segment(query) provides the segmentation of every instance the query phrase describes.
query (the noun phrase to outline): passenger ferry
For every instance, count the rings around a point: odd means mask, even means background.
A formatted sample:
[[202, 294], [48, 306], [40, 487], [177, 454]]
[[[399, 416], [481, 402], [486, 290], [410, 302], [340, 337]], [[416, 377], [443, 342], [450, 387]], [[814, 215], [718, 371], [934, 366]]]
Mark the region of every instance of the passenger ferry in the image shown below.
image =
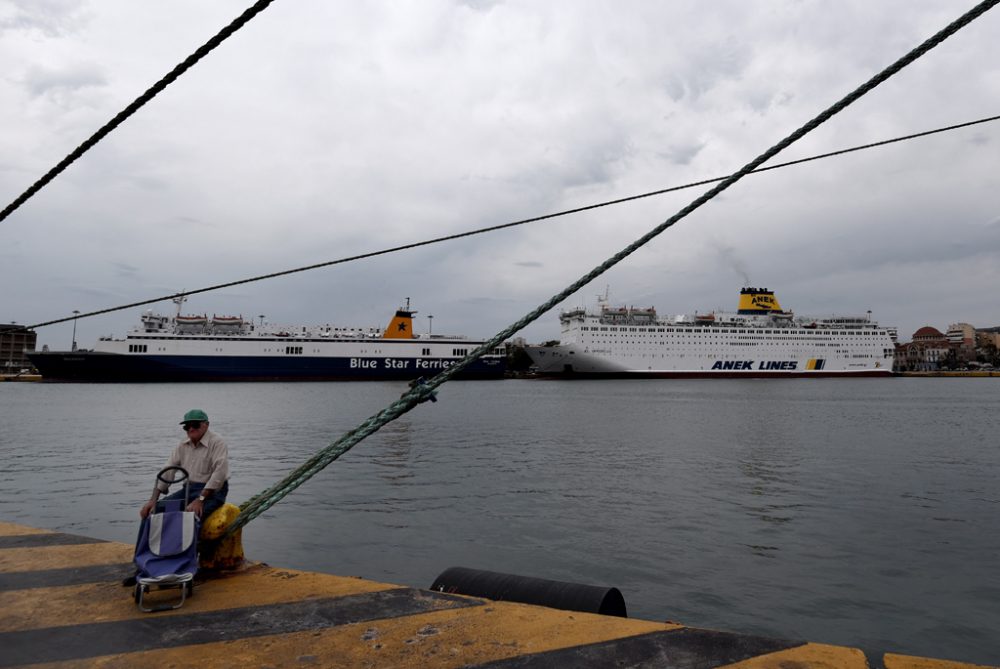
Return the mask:
[[[322, 326], [281, 326], [258, 324], [238, 316], [180, 315], [183, 298], [176, 298], [177, 314], [168, 317], [149, 310], [141, 316], [141, 325], [121, 339], [101, 338], [92, 350], [28, 353], [45, 381], [89, 381], [93, 382], [148, 381], [275, 381], [382, 380], [428, 378], [454, 364], [483, 343], [466, 337], [414, 333], [409, 299], [397, 311], [385, 330]], [[479, 358], [455, 378], [488, 379], [502, 378], [506, 367], [506, 352], [500, 347]]]
[[741, 290], [738, 311], [660, 317], [654, 308], [612, 307], [602, 298], [597, 312], [578, 308], [560, 314], [561, 336], [559, 343], [525, 347], [538, 374], [574, 377], [751, 377], [891, 376], [896, 338], [896, 329], [879, 326], [870, 316], [811, 318], [799, 317], [781, 308], [772, 290], [748, 287]]

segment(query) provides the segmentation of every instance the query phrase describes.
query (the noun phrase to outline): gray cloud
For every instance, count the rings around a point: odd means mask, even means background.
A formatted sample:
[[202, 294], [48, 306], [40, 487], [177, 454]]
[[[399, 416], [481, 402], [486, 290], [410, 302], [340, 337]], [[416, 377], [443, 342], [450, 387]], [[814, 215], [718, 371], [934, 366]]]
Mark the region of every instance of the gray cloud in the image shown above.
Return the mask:
[[122, 262], [115, 262], [111, 264], [115, 269], [118, 276], [125, 280], [135, 280], [140, 270], [138, 267]]
[[705, 146], [706, 142], [690, 142], [688, 143], [672, 145], [667, 151], [661, 154], [664, 158], [673, 163], [679, 165], [688, 165], [702, 150]]
[[0, 34], [18, 31], [37, 32], [49, 37], [56, 37], [79, 29], [86, 18], [82, 9], [85, 4], [82, 0], [8, 0], [7, 12], [0, 15]]
[[100, 67], [94, 64], [84, 63], [75, 63], [58, 69], [47, 68], [33, 65], [27, 71], [22, 78], [22, 83], [31, 96], [36, 97], [45, 95], [54, 96], [65, 96], [85, 88], [106, 86], [107, 81]]
[[502, 4], [504, 0], [459, 0], [459, 4], [467, 6], [477, 11], [489, 11], [498, 5]]
[[[275, 5], [183, 77], [0, 225], [5, 242], [0, 283], [23, 287], [6, 301], [0, 319], [34, 323], [74, 309], [92, 309], [323, 261], [725, 174], [741, 165], [907, 49], [947, 18], [935, 0], [836, 5], [780, 1], [761, 7], [736, 1], [607, 4], [429, 1], [423, 4]], [[991, 124], [845, 157], [749, 177], [567, 301], [593, 300], [608, 284], [619, 301], [654, 303], [665, 312], [733, 306], [740, 282], [750, 279], [778, 290], [792, 308], [872, 308], [909, 333], [914, 325], [960, 317], [971, 322], [1000, 322], [1000, 307], [988, 291], [996, 277], [998, 156], [990, 149], [999, 130]], [[444, 329], [485, 335], [515, 319], [691, 201], [701, 191], [688, 191], [557, 220], [247, 286], [235, 294], [192, 297], [192, 310], [281, 315], [284, 322], [381, 322], [408, 295]], [[5, 78], [0, 78], [0, 191], [8, 202], [244, 7], [232, 2], [148, 4], [110, 1], [18, 3], [0, 11]], [[1000, 96], [1000, 15], [995, 10], [814, 133], [779, 160], [972, 120]], [[124, 312], [82, 327], [80, 331], [122, 333], [138, 315]], [[559, 324], [550, 316], [525, 333], [538, 341], [556, 336]]]

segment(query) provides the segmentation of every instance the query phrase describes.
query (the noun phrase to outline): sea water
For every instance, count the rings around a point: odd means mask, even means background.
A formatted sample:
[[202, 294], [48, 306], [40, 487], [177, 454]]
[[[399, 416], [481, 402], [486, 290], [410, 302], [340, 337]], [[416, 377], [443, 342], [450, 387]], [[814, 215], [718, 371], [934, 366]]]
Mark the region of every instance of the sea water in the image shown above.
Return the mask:
[[[1000, 446], [997, 442], [1000, 383], [995, 379], [892, 378], [884, 379], [450, 382], [440, 389], [437, 402], [423, 404], [364, 441], [244, 529], [247, 558], [279, 565], [426, 588], [446, 567], [459, 566], [615, 587], [623, 592], [630, 616], [726, 630], [990, 664], [1000, 664]], [[178, 423], [187, 408], [204, 408], [231, 450], [231, 503], [249, 498], [405, 392], [405, 382], [279, 384], [0, 384], [0, 520], [132, 543], [139, 510], [171, 448], [183, 437]]]

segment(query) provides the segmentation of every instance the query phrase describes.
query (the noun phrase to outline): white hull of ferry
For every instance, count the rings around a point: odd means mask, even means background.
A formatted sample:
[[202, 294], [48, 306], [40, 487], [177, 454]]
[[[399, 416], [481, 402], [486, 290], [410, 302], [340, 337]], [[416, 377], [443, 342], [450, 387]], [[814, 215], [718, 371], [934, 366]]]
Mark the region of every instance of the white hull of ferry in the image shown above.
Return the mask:
[[859, 359], [852, 357], [863, 354], [854, 353], [847, 357], [818, 357], [829, 353], [755, 350], [752, 355], [736, 357], [716, 352], [708, 354], [678, 350], [667, 352], [667, 346], [649, 347], [644, 351], [620, 352], [617, 356], [598, 350], [591, 351], [588, 346], [570, 345], [529, 347], [528, 351], [538, 374], [549, 376], [577, 376], [671, 378], [690, 377], [747, 378], [861, 376], [891, 376], [893, 359], [885, 359], [881, 350], [871, 352], [871, 358]]
[[742, 290], [739, 312], [658, 318], [655, 309], [611, 308], [604, 303], [598, 311], [573, 310], [560, 315], [562, 330], [559, 344], [526, 347], [539, 375], [577, 377], [724, 377], [891, 376], [895, 347], [895, 330], [879, 326], [868, 317], [799, 318], [781, 309], [770, 290], [749, 288]]

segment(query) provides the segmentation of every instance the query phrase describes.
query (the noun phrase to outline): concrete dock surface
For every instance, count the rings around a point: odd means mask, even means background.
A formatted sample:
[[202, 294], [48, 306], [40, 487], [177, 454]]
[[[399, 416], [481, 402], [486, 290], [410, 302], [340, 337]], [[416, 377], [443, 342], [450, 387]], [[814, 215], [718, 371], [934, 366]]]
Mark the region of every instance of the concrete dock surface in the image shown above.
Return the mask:
[[740, 667], [751, 669], [865, 668], [876, 664], [891, 669], [962, 669], [981, 665], [889, 654], [874, 659], [853, 648], [692, 628], [680, 624], [613, 617], [456, 595], [341, 576], [292, 570], [251, 563], [237, 571], [196, 577], [194, 593], [180, 609], [151, 613], [140, 612], [121, 580], [133, 572], [131, 545], [0, 522], [0, 667], [270, 668], [301, 667], [488, 667], [492, 668], [589, 667], [679, 668]]

